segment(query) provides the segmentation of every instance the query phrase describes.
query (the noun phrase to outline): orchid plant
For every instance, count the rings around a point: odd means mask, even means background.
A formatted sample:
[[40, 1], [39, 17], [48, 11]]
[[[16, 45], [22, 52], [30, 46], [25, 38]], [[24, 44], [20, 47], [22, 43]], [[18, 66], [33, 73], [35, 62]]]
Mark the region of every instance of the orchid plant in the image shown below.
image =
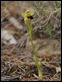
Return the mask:
[[35, 45], [33, 43], [32, 32], [33, 30], [31, 21], [32, 23], [32, 20], [31, 20], [34, 13], [34, 11], [32, 10], [26, 10], [26, 11], [21, 13], [24, 18], [24, 20], [27, 30], [30, 41], [32, 46], [32, 50], [34, 54], [33, 53], [33, 57], [36, 67], [37, 65], [38, 73], [38, 77], [42, 77], [43, 75], [41, 64], [37, 56], [38, 56], [38, 54], [35, 48]]

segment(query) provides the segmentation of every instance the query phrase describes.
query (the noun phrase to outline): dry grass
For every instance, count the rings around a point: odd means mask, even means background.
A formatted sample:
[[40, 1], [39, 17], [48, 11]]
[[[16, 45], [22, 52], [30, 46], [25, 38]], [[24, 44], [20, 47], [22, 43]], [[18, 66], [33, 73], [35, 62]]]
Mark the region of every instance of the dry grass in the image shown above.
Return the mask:
[[[61, 1], [1, 1], [1, 29], [5, 29], [9, 31], [15, 37], [17, 41], [17, 44], [15, 45], [1, 45], [1, 74], [2, 80], [6, 80], [8, 79], [8, 81], [15, 77], [17, 79], [15, 80], [30, 81], [41, 81], [60, 81], [61, 79], [61, 74], [60, 70], [56, 70], [57, 67], [61, 68]], [[43, 70], [44, 75], [42, 79], [39, 79], [37, 75], [37, 70], [35, 65], [33, 61], [33, 54], [31, 49], [31, 45], [27, 35], [26, 29], [25, 25], [23, 21], [23, 17], [21, 16], [21, 12], [22, 12], [28, 9], [34, 9], [35, 13], [33, 17], [35, 18], [32, 20], [33, 28], [33, 41], [35, 45], [38, 52], [39, 56], [38, 55], [40, 61], [42, 62]], [[13, 17], [12, 23], [10, 20], [10, 18]], [[1, 41], [3, 42], [3, 38]], [[7, 78], [7, 76], [11, 76], [9, 77]], [[56, 72], [59, 71], [58, 73]]]

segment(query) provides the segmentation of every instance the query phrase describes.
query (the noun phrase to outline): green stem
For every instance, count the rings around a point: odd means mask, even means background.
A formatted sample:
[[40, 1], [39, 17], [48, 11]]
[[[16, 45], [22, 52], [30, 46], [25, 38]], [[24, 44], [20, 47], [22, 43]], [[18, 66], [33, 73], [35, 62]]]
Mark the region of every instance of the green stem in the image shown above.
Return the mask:
[[39, 60], [37, 56], [37, 53], [35, 49], [35, 47], [33, 43], [32, 39], [30, 39], [32, 47], [33, 53], [34, 53], [33, 58], [37, 67], [38, 71], [38, 76], [41, 77], [42, 77], [43, 73], [42, 74], [41, 63], [40, 64]]
[[27, 30], [31, 44], [33, 52], [34, 53], [33, 58], [37, 67], [38, 71], [38, 76], [40, 77], [44, 76], [43, 75], [41, 67], [41, 62], [40, 64], [39, 60], [37, 56], [37, 52], [33, 43], [32, 36], [32, 26], [31, 22], [27, 22], [26, 25], [27, 26]]

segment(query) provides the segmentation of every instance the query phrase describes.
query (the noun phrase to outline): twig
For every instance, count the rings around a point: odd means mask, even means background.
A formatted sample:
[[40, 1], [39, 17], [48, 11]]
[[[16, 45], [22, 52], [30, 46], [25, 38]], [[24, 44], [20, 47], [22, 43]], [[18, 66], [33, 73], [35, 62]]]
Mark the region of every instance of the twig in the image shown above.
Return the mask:
[[[21, 47], [22, 46], [24, 42], [27, 38], [27, 34], [26, 34], [20, 38], [15, 46], [13, 46], [13, 47], [9, 53], [12, 53], [14, 49], [16, 49], [21, 43]], [[23, 41], [23, 42], [22, 43], [22, 41]]]

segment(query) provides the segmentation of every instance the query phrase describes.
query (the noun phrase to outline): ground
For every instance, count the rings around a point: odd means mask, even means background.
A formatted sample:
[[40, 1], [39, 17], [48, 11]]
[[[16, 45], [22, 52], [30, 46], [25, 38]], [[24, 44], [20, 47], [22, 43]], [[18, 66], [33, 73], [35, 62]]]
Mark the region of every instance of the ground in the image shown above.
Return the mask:
[[[53, 1], [37, 1], [39, 2], [33, 1], [33, 4], [31, 0], [30, 2], [26, 1], [14, 1], [16, 2], [11, 1], [2, 1], [1, 10], [1, 29], [8, 31], [8, 33], [9, 33], [16, 39], [17, 43], [18, 44], [10, 44], [10, 42], [3, 38], [2, 38], [1, 39], [1, 81], [61, 81], [61, 27], [60, 9], [60, 1], [57, 1], [53, 3]], [[37, 68], [33, 59], [33, 54], [34, 56], [31, 45], [29, 38], [27, 34], [26, 27], [23, 21], [23, 17], [21, 16], [20, 11], [22, 12], [23, 11], [29, 8], [31, 8], [35, 9], [36, 14], [35, 12], [34, 18], [32, 23], [33, 25], [33, 42], [38, 53], [38, 57], [42, 67], [43, 71], [43, 77], [39, 78], [38, 75]], [[9, 44], [5, 44], [4, 42], [5, 41]], [[40, 11], [37, 10], [39, 9]], [[1, 38], [2, 36], [1, 34]], [[10, 2], [10, 5], [9, 3]], [[58, 10], [55, 10], [56, 9]]]

